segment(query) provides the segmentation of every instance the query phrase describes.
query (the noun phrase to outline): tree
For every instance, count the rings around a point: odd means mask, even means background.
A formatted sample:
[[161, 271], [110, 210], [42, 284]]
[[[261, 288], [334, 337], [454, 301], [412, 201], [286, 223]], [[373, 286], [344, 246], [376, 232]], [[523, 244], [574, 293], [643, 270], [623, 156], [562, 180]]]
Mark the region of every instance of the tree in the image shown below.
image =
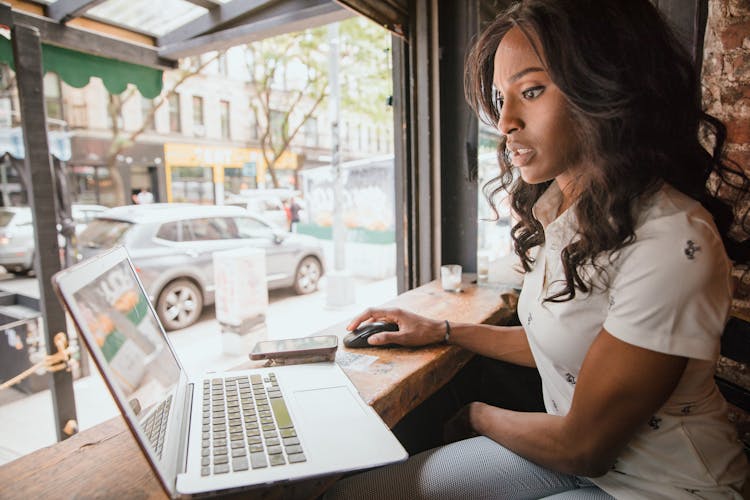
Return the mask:
[[279, 187], [276, 171], [277, 163], [304, 125], [314, 114], [328, 93], [325, 69], [327, 60], [324, 46], [325, 32], [324, 28], [315, 28], [300, 33], [288, 34], [251, 43], [246, 45], [246, 60], [251, 82], [250, 88], [253, 95], [250, 106], [256, 124], [259, 128], [259, 142], [262, 156], [274, 187]]
[[210, 57], [200, 60], [199, 64], [178, 70], [181, 74], [170, 89], [164, 91], [152, 101], [151, 106], [145, 115], [139, 128], [133, 131], [124, 131], [120, 124], [122, 117], [123, 106], [133, 97], [140, 94], [135, 86], [130, 86], [124, 93], [119, 95], [108, 93], [109, 100], [107, 109], [110, 120], [110, 128], [112, 135], [112, 141], [105, 160], [114, 186], [114, 191], [117, 197], [116, 202], [120, 205], [126, 204], [123, 180], [117, 167], [118, 157], [124, 150], [132, 146], [140, 135], [153, 123], [157, 110], [172, 97], [187, 80], [199, 74], [208, 66], [222, 56], [226, 52], [220, 51]]
[[[280, 159], [309, 120], [317, 115], [327, 102], [328, 92], [328, 47], [326, 26], [250, 43], [245, 46], [247, 67], [251, 80], [251, 112], [259, 129], [259, 146], [274, 187], [279, 187], [276, 169]], [[392, 121], [385, 102], [391, 93], [390, 37], [385, 30], [364, 18], [352, 18], [340, 24], [340, 66], [343, 70], [340, 79], [343, 110], [366, 116], [371, 124], [385, 125]]]

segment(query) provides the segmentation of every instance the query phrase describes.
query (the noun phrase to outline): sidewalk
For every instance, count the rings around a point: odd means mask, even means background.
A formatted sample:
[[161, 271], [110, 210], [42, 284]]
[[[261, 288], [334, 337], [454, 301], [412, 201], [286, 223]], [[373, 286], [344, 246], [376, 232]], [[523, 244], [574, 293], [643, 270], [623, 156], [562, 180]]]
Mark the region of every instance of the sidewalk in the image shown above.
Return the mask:
[[[275, 339], [306, 336], [337, 323], [348, 320], [367, 307], [380, 304], [396, 296], [396, 277], [375, 281], [356, 279], [356, 292], [355, 303], [346, 307], [331, 309], [326, 307], [325, 277], [321, 282], [321, 290], [311, 295], [297, 296], [288, 291], [271, 291], [266, 325], [252, 332], [240, 352], [229, 354], [224, 352], [219, 322], [215, 320], [213, 308], [208, 309], [201, 320], [191, 327], [170, 333], [170, 339], [187, 371], [191, 374], [199, 374], [209, 370], [219, 370], [231, 368], [247, 360], [247, 353], [258, 339], [265, 338]], [[0, 407], [0, 465], [38, 449], [54, 444], [56, 440], [53, 424], [54, 419], [50, 391], [46, 390], [19, 399]], [[79, 428], [84, 430], [119, 414], [117, 409], [93, 363], [91, 369], [92, 375], [75, 381], [74, 388]]]

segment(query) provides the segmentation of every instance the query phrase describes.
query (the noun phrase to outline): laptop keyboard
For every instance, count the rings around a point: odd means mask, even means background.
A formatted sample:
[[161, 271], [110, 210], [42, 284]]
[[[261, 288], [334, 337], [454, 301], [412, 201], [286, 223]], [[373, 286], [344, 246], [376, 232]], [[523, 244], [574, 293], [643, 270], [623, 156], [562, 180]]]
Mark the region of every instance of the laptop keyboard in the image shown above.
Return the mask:
[[161, 403], [157, 408], [143, 423], [143, 428], [152, 446], [161, 460], [167, 425], [167, 419], [172, 399], [171, 395]]
[[287, 407], [280, 390], [275, 374], [271, 373], [264, 376], [258, 375], [218, 378], [203, 381], [203, 405], [201, 475], [221, 474], [302, 462], [306, 460]]

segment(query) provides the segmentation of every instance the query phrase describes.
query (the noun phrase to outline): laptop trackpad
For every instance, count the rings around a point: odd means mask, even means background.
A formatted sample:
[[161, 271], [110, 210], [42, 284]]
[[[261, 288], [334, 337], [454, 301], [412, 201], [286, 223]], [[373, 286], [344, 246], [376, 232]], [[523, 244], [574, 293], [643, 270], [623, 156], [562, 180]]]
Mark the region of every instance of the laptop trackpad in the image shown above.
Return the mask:
[[329, 424], [339, 421], [348, 421], [361, 418], [366, 414], [347, 387], [343, 385], [339, 387], [327, 387], [323, 389], [313, 389], [306, 391], [298, 391], [294, 393], [294, 398], [302, 411], [302, 417], [312, 425]]
[[298, 391], [294, 393], [294, 397], [300, 410], [300, 418], [306, 425], [313, 426], [317, 429], [326, 426], [334, 426], [349, 424], [366, 416], [364, 410], [346, 386], [339, 386], [312, 390]]

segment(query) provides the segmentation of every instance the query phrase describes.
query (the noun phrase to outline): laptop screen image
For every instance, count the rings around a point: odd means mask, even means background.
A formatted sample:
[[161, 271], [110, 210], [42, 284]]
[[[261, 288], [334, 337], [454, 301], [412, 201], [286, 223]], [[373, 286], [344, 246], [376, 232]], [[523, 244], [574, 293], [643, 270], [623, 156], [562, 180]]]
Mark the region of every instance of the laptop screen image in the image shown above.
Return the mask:
[[131, 408], [139, 418], [148, 415], [154, 407], [167, 399], [174, 391], [179, 381], [180, 365], [161, 331], [156, 319], [150, 308], [147, 298], [135, 279], [132, 269], [127, 261], [122, 261], [74, 293], [73, 298], [82, 318], [101, 351], [101, 358], [108, 364], [110, 371], [115, 377], [114, 381], [126, 397]]

